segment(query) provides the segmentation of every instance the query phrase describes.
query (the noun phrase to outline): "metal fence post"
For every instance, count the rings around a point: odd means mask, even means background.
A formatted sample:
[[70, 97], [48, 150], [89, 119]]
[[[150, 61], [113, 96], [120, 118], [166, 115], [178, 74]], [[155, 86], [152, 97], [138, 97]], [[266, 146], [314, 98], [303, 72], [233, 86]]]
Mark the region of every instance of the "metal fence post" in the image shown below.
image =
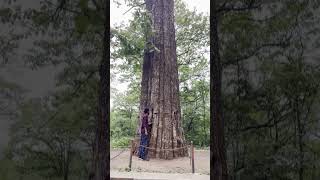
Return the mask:
[[193, 141], [191, 141], [191, 154], [192, 168], [192, 173], [195, 173], [194, 164], [194, 150]]
[[134, 140], [131, 140], [131, 146], [130, 153], [129, 166], [129, 171], [131, 171], [132, 160], [133, 152]]

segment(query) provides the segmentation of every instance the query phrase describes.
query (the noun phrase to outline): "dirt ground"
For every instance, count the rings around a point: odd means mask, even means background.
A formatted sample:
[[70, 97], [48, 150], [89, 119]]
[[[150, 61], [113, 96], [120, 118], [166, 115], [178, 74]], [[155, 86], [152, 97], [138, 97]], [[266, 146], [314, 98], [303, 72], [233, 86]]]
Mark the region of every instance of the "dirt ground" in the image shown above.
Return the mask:
[[[132, 172], [160, 173], [179, 173], [177, 174], [192, 173], [190, 158], [188, 157], [180, 158], [171, 160], [151, 159], [149, 161], [145, 161], [139, 160], [137, 156], [133, 156], [132, 161]], [[110, 166], [110, 170], [116, 172], [126, 172], [129, 164], [129, 149], [124, 150], [117, 150], [113, 149], [110, 153], [110, 159], [111, 157]], [[195, 160], [195, 173], [199, 175], [210, 175], [210, 150], [195, 150], [194, 154]], [[123, 151], [119, 156], [115, 157], [117, 155]]]
[[110, 171], [111, 180], [209, 180], [211, 176], [207, 175], [200, 175], [196, 173], [195, 174], [189, 173], [182, 174], [174, 173], [157, 173], [137, 172], [120, 172]]

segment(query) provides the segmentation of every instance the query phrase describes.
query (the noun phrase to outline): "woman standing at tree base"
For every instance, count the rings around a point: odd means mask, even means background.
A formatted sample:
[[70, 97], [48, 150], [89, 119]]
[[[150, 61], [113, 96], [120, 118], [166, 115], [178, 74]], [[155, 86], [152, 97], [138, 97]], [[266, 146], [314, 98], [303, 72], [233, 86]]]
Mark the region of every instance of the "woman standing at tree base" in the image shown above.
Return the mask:
[[148, 145], [148, 126], [149, 128], [148, 121], [149, 110], [147, 107], [144, 111], [143, 117], [142, 118], [142, 122], [140, 130], [141, 135], [139, 151], [139, 158], [143, 160], [148, 160], [147, 157], [147, 148], [146, 148]]

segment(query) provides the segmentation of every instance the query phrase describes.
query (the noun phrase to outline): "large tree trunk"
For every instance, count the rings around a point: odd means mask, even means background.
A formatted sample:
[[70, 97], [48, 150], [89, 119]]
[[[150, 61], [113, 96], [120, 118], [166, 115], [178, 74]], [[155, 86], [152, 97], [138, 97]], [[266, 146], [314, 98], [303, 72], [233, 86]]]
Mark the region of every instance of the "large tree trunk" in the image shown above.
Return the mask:
[[[150, 140], [149, 147], [157, 150], [149, 150], [148, 155], [151, 158], [171, 159], [175, 157], [187, 156], [187, 148], [173, 151], [163, 150], [182, 147], [186, 145], [181, 122], [181, 116], [179, 94], [179, 87], [178, 70], [176, 52], [175, 32], [174, 23], [174, 0], [145, 0], [147, 9], [151, 16], [152, 26], [155, 33], [149, 38], [147, 38], [148, 44], [154, 45], [157, 48], [146, 48], [144, 56], [141, 87], [140, 110], [141, 114], [146, 107], [150, 109], [153, 125]], [[140, 121], [138, 125], [140, 127]]]
[[93, 164], [92, 168], [93, 172], [90, 173], [89, 180], [106, 180], [111, 178], [109, 172], [110, 166], [109, 162], [110, 156], [109, 151], [110, 147], [109, 142], [110, 139], [109, 134], [109, 130], [108, 126], [109, 122], [109, 98], [110, 90], [108, 86], [110, 82], [110, 75], [108, 71], [109, 69], [109, 58], [108, 56], [109, 44], [107, 43], [109, 39], [109, 27], [108, 19], [109, 17], [108, 12], [109, 6], [109, 2], [105, 2], [105, 16], [103, 44], [103, 53], [102, 58], [99, 69], [99, 74], [100, 78], [99, 87], [98, 112], [96, 127], [95, 143], [93, 151]]
[[211, 66], [210, 70], [213, 76], [210, 81], [211, 81], [210, 85], [210, 89], [213, 93], [213, 96], [211, 96], [213, 104], [211, 109], [212, 121], [212, 128], [211, 133], [212, 142], [210, 147], [212, 151], [211, 157], [211, 161], [213, 164], [213, 180], [224, 180], [228, 179], [227, 176], [227, 168], [225, 151], [224, 142], [224, 123], [222, 107], [221, 92], [222, 72], [222, 68], [220, 58], [219, 48], [218, 23], [218, 5], [217, 0], [213, 0], [213, 12], [211, 16], [212, 20], [211, 33], [213, 44], [211, 52], [210, 51], [211, 57]]

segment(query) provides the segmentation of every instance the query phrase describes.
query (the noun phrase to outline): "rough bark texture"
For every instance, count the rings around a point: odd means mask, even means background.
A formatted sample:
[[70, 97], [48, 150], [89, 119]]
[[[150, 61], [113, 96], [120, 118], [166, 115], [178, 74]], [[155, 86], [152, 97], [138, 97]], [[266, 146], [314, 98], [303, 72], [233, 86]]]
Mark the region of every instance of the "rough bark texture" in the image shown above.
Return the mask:
[[224, 180], [228, 179], [227, 174], [227, 168], [225, 151], [224, 142], [224, 122], [222, 108], [221, 92], [222, 70], [219, 51], [218, 23], [217, 0], [213, 0], [213, 12], [211, 16], [211, 29], [212, 45], [210, 55], [211, 53], [211, 67], [210, 69], [212, 76], [210, 80], [211, 81], [210, 85], [210, 89], [213, 94], [211, 97], [212, 103], [211, 111], [212, 119], [211, 136], [212, 142], [210, 147], [211, 149], [211, 161], [213, 164], [213, 173], [212, 175], [214, 180]]
[[110, 166], [109, 162], [110, 156], [109, 151], [110, 147], [109, 142], [110, 138], [109, 133], [109, 106], [110, 108], [109, 101], [109, 97], [110, 91], [109, 87], [110, 81], [110, 75], [108, 71], [109, 69], [109, 56], [108, 58], [109, 43], [107, 43], [109, 39], [109, 24], [108, 20], [109, 16], [108, 14], [109, 4], [110, 3], [106, 2], [105, 11], [105, 22], [103, 44], [103, 53], [102, 58], [99, 69], [99, 74], [100, 78], [99, 87], [98, 111], [98, 115], [97, 119], [96, 128], [95, 144], [93, 150], [94, 151], [93, 156], [93, 168], [92, 166], [93, 171], [90, 175], [89, 179], [98, 180], [106, 180], [111, 178], [109, 172]]
[[162, 149], [170, 149], [182, 147], [186, 145], [181, 123], [181, 116], [179, 94], [179, 86], [178, 71], [176, 51], [174, 20], [174, 0], [145, 0], [146, 6], [151, 15], [152, 25], [155, 31], [151, 38], [147, 39], [148, 43], [154, 45], [159, 51], [155, 49], [151, 53], [149, 48], [145, 50], [142, 74], [140, 106], [140, 112], [142, 113], [145, 108], [150, 108], [150, 118], [152, 119], [153, 125], [151, 132], [149, 147], [154, 148], [157, 150], [149, 150], [148, 157], [152, 158], [171, 159], [175, 157], [180, 157], [187, 156], [187, 149], [183, 149], [172, 151], [165, 151]]

